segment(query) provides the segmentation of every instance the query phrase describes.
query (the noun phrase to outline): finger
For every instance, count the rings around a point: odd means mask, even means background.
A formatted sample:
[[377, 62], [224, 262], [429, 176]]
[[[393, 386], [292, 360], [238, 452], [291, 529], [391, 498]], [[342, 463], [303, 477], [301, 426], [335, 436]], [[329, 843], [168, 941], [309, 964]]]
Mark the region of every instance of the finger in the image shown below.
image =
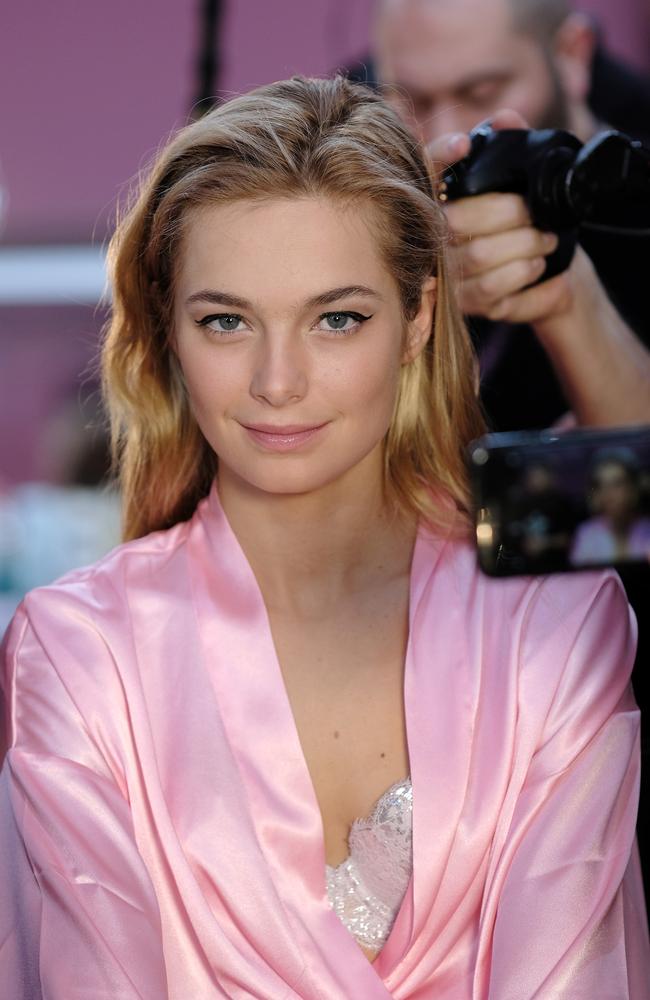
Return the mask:
[[523, 290], [515, 295], [507, 297], [492, 306], [489, 318], [515, 324], [521, 323], [532, 324], [550, 320], [568, 307], [571, 295], [570, 283], [566, 271], [546, 281]]
[[426, 148], [426, 154], [436, 175], [459, 160], [465, 157], [470, 151], [470, 139], [468, 133], [450, 133], [434, 139]]
[[481, 274], [515, 260], [546, 256], [557, 248], [558, 238], [556, 234], [544, 232], [529, 226], [492, 235], [465, 240], [454, 250], [457, 260], [457, 266], [465, 279]]
[[[469, 133], [448, 133], [433, 140], [424, 148], [433, 171], [436, 176], [469, 154], [471, 146], [471, 139]], [[511, 109], [500, 109], [492, 117], [481, 122], [475, 127], [490, 126], [495, 130], [508, 129], [529, 129], [528, 123], [518, 112]]]
[[489, 123], [494, 130], [513, 129], [529, 129], [530, 125], [523, 116], [513, 109], [507, 109], [505, 108], [498, 111], [489, 119]]
[[491, 192], [485, 194], [464, 198], [446, 204], [445, 210], [453, 237], [478, 237], [530, 225], [530, 216], [526, 205], [521, 195]]
[[463, 280], [459, 295], [461, 309], [466, 313], [472, 315], [481, 315], [496, 319], [506, 318], [494, 313], [501, 301], [520, 292], [542, 276], [546, 263], [544, 256], [535, 258], [513, 261], [479, 275]]

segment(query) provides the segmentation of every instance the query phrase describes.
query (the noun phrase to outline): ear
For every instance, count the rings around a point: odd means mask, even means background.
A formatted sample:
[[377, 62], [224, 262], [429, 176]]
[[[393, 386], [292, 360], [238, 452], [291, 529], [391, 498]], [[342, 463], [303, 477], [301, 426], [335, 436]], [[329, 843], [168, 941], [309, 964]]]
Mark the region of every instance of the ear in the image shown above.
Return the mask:
[[558, 30], [553, 41], [553, 55], [562, 86], [571, 103], [585, 103], [590, 90], [592, 74], [592, 62], [596, 44], [596, 34], [593, 22], [587, 14], [574, 12], [568, 15]]
[[408, 364], [417, 358], [424, 348], [432, 334], [434, 310], [436, 301], [437, 281], [436, 277], [430, 277], [422, 284], [420, 305], [417, 312], [407, 325], [404, 351], [402, 355], [402, 364]]

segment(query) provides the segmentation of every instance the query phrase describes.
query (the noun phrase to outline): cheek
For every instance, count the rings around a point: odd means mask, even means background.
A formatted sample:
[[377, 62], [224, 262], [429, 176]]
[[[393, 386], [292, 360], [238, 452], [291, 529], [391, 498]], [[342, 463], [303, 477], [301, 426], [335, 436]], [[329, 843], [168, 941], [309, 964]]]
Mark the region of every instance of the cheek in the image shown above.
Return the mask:
[[502, 96], [500, 106], [511, 107], [524, 116], [531, 127], [538, 127], [538, 123], [544, 119], [548, 108], [554, 97], [554, 91], [551, 78], [545, 66], [535, 61], [535, 65], [529, 67], [517, 78], [513, 81], [508, 89]]
[[232, 364], [232, 360], [228, 363], [209, 352], [184, 351], [181, 345], [177, 353], [179, 364], [182, 372], [192, 408], [197, 413], [207, 412], [227, 406], [239, 387], [241, 376], [237, 365]]
[[322, 374], [322, 384], [329, 387], [329, 392], [338, 397], [341, 409], [361, 414], [365, 419], [372, 417], [378, 408], [391, 410], [398, 383], [400, 368], [400, 359], [392, 338], [388, 344], [375, 343], [373, 351], [351, 352], [333, 362]]

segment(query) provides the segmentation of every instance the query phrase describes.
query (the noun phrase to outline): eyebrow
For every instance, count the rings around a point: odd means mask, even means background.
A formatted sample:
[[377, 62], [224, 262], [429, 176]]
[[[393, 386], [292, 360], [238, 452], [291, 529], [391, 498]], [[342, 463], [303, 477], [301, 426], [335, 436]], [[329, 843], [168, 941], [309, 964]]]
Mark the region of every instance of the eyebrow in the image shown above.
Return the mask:
[[[362, 285], [343, 286], [328, 290], [307, 300], [305, 306], [309, 308], [333, 304], [343, 298], [356, 297], [382, 299], [380, 293], [370, 287]], [[224, 291], [216, 289], [204, 289], [190, 295], [186, 301], [186, 306], [196, 302], [205, 302], [243, 309], [249, 309], [253, 306], [248, 300]]]

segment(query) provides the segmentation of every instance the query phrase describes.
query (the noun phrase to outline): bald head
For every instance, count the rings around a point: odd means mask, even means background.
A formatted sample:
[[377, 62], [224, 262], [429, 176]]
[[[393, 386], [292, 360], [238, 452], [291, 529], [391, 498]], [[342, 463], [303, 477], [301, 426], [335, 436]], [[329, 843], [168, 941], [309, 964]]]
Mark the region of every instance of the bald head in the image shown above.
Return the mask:
[[534, 127], [570, 127], [572, 93], [565, 88], [559, 66], [567, 61], [555, 59], [557, 39], [563, 35], [570, 12], [568, 0], [382, 0], [378, 8], [375, 37], [375, 52], [379, 81], [392, 89], [402, 111], [425, 141], [447, 132], [468, 131], [503, 106], [517, 110]]
[[427, 7], [439, 9], [442, 16], [452, 8], [464, 8], [481, 22], [492, 14], [495, 3], [507, 10], [512, 24], [516, 30], [523, 31], [543, 41], [549, 42], [572, 10], [569, 0], [380, 0], [378, 7], [380, 16], [397, 13], [403, 15], [421, 8], [424, 12]]
[[565, 0], [505, 0], [510, 11], [515, 28], [530, 35], [544, 44], [550, 44], [559, 29], [571, 12], [571, 5]]

